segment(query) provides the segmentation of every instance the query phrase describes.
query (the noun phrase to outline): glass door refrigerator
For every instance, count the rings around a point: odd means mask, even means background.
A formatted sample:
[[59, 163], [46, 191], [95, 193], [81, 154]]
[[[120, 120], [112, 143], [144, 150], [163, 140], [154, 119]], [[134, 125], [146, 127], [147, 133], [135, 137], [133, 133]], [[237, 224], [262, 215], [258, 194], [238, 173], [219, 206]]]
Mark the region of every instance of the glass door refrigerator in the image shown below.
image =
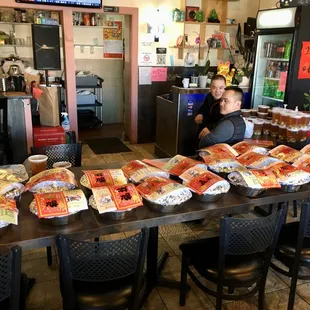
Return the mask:
[[267, 105], [271, 107], [287, 105], [287, 108], [294, 109], [298, 106], [299, 110], [304, 110], [305, 97], [305, 93], [309, 93], [310, 87], [310, 58], [308, 64], [304, 54], [308, 51], [310, 57], [310, 6], [294, 7], [259, 11], [257, 17], [257, 31], [255, 43], [256, 49], [253, 75], [250, 92], [251, 94], [251, 104], [254, 109], [259, 105]]

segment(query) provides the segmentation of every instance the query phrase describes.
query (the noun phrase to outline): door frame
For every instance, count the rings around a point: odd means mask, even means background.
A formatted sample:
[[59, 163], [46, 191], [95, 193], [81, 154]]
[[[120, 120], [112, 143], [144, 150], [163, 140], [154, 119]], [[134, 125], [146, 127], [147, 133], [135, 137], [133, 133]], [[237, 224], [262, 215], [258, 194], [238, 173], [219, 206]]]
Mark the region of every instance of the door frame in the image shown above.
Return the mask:
[[[20, 4], [15, 2], [15, 0], [1, 0], [1, 7], [6, 8], [15, 8], [51, 10], [60, 12], [60, 15], [62, 22], [64, 56], [64, 68], [66, 76], [66, 87], [67, 109], [69, 116], [71, 129], [75, 131], [78, 139], [78, 126], [77, 115], [76, 92], [75, 67], [73, 28], [73, 23], [72, 12], [81, 11], [81, 8], [42, 5], [36, 4]], [[119, 13], [114, 13], [112, 14], [129, 15], [130, 19], [131, 34], [130, 43], [131, 68], [130, 77], [130, 116], [129, 114], [130, 131], [128, 134], [130, 142], [134, 144], [138, 142], [138, 42], [139, 20], [139, 9], [135, 7], [119, 7]], [[86, 9], [82, 8], [83, 12], [104, 14], [103, 9]]]

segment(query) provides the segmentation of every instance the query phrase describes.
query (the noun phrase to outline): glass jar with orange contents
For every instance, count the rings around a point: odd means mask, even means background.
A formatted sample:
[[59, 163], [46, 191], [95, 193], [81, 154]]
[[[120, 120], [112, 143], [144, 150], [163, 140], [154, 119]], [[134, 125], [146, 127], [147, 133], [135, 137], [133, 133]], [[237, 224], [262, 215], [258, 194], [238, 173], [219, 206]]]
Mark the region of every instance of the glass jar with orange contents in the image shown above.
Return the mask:
[[293, 143], [298, 141], [299, 139], [299, 130], [297, 129], [287, 128], [287, 142], [289, 142]]
[[264, 135], [268, 135], [270, 134], [271, 120], [264, 120], [263, 129], [263, 133]]
[[279, 121], [279, 125], [282, 126], [288, 126], [289, 113], [288, 113], [285, 111], [281, 111], [280, 114]]
[[280, 108], [274, 108], [272, 111], [272, 123], [274, 124], [278, 124], [280, 120], [280, 116], [281, 110]]
[[301, 113], [301, 112], [297, 114], [301, 116], [300, 127], [301, 128], [307, 128], [307, 118], [305, 113]]
[[278, 135], [278, 126], [277, 124], [271, 123], [270, 128], [270, 135], [273, 137], [277, 137]]
[[299, 128], [298, 139], [300, 141], [305, 141], [307, 138], [307, 129], [302, 129], [304, 128], [300, 129]]
[[296, 129], [300, 128], [301, 124], [301, 122], [302, 116], [297, 113], [291, 113], [289, 114], [288, 123], [288, 128], [295, 129]]
[[279, 126], [278, 129], [278, 136], [279, 140], [283, 140], [282, 141], [286, 140], [286, 130], [287, 132], [286, 126]]

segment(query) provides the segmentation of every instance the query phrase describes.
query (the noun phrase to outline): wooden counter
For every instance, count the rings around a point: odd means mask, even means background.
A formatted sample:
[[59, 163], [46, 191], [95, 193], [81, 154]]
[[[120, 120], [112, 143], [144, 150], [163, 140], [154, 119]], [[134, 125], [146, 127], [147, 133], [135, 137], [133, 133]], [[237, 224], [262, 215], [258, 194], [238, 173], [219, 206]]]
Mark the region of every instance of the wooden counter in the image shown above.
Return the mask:
[[20, 92], [0, 92], [0, 101], [1, 105], [7, 108], [7, 117], [8, 129], [10, 134], [11, 142], [11, 147], [13, 152], [12, 161], [14, 163], [22, 163], [28, 156], [30, 149], [33, 144], [33, 136], [32, 121], [30, 101], [32, 95]]

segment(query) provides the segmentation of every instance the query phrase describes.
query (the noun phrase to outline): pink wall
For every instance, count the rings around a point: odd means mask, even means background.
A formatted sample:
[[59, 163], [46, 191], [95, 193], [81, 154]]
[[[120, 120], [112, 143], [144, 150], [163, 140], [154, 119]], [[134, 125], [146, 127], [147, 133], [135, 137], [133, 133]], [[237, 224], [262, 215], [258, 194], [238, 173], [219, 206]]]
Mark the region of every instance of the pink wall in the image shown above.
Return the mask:
[[[74, 49], [73, 37], [72, 14], [73, 11], [80, 11], [80, 9], [67, 7], [41, 5], [21, 4], [16, 3], [15, 0], [1, 0], [1, 7], [37, 9], [60, 11], [62, 18], [64, 45], [64, 51], [66, 79], [66, 92], [68, 107], [67, 107], [69, 115], [71, 128], [78, 134], [76, 96], [76, 92]], [[131, 90], [130, 101], [131, 106], [130, 119], [131, 128], [129, 138], [132, 143], [137, 143], [137, 128], [138, 106], [138, 8], [120, 7], [120, 11], [119, 14], [124, 15], [131, 15], [131, 56], [132, 54], [131, 63], [131, 81], [130, 86]], [[103, 9], [83, 9], [83, 12], [103, 13]]]

